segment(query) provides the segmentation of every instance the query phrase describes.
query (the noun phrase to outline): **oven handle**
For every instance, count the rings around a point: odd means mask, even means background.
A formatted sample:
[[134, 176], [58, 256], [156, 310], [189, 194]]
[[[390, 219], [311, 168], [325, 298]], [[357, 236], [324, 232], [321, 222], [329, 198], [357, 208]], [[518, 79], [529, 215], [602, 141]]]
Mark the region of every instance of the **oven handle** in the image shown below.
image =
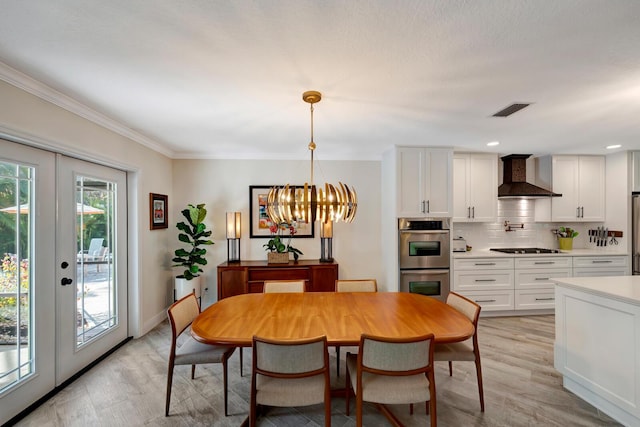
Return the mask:
[[400, 230], [401, 235], [402, 234], [449, 234], [450, 230]]
[[400, 273], [402, 275], [422, 275], [426, 274], [431, 275], [445, 275], [450, 273], [449, 269], [443, 270], [445, 269], [437, 269], [429, 270], [424, 269], [420, 270], [401, 270]]

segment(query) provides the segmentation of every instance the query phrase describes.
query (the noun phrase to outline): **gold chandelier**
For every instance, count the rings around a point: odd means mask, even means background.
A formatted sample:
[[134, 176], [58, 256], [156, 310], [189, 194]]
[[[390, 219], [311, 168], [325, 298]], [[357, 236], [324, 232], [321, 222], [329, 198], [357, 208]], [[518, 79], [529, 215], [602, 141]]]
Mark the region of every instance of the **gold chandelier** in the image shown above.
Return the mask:
[[354, 187], [350, 188], [341, 182], [336, 186], [325, 183], [324, 188], [313, 185], [313, 158], [316, 145], [313, 139], [313, 115], [314, 109], [313, 104], [321, 101], [321, 93], [316, 91], [308, 91], [303, 93], [302, 97], [304, 101], [310, 104], [311, 118], [311, 140], [308, 146], [311, 153], [311, 169], [310, 182], [301, 187], [286, 185], [282, 187], [274, 187], [269, 190], [267, 204], [267, 213], [273, 223], [312, 222], [317, 220], [323, 223], [342, 221], [349, 223], [355, 218], [357, 206], [357, 197]]

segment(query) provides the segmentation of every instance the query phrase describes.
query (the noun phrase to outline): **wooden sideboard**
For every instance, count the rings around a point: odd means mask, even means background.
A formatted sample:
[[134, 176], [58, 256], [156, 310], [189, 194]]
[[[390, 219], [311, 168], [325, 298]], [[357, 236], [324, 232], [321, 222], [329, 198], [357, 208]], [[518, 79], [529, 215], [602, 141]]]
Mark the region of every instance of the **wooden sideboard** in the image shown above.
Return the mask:
[[338, 264], [334, 262], [330, 263], [320, 262], [316, 260], [307, 260], [291, 261], [285, 264], [270, 264], [266, 260], [260, 261], [225, 262], [217, 266], [218, 300], [236, 295], [248, 293], [262, 293], [264, 280], [305, 280], [307, 292], [335, 292], [335, 282], [338, 278]]

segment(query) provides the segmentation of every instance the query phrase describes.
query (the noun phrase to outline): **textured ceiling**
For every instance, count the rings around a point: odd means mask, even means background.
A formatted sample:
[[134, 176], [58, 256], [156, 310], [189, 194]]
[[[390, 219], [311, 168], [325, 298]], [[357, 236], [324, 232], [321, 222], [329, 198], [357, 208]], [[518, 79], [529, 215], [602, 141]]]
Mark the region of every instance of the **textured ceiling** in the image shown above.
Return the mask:
[[[453, 146], [459, 149], [505, 153], [604, 153], [606, 144], [623, 144], [622, 150], [640, 148], [640, 1], [634, 0], [333, 1], [89, 0], [0, 0], [0, 61], [143, 135], [177, 158], [308, 158], [309, 106], [300, 99], [304, 90], [319, 90], [324, 98], [315, 108], [315, 136], [318, 159], [376, 159], [393, 144]], [[533, 104], [506, 119], [490, 116], [513, 102]], [[500, 141], [499, 147], [486, 147], [489, 141]]]

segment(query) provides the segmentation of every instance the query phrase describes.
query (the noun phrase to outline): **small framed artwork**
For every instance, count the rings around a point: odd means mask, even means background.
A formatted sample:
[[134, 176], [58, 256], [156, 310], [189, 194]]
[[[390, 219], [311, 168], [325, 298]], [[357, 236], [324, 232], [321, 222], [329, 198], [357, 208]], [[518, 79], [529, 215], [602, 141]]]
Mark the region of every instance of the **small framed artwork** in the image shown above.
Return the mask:
[[[249, 187], [250, 198], [249, 202], [250, 212], [250, 238], [262, 238], [271, 236], [269, 226], [271, 222], [267, 214], [267, 198], [269, 191], [273, 186], [263, 186], [253, 185]], [[314, 230], [313, 223], [299, 223], [296, 233], [292, 238], [314, 238]]]
[[168, 217], [167, 213], [168, 203], [168, 196], [154, 193], [150, 193], [150, 230], [160, 229], [164, 229], [168, 228]]

